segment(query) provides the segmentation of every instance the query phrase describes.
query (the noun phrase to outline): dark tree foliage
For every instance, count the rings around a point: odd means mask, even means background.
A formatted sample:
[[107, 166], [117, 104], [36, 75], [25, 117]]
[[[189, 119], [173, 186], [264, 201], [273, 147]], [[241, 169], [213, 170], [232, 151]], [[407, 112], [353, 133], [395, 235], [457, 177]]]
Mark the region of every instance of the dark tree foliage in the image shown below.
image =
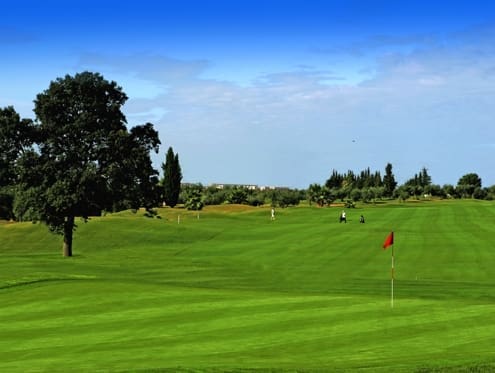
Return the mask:
[[340, 174], [334, 169], [329, 179], [326, 181], [325, 186], [330, 189], [333, 188], [340, 188], [344, 179], [344, 176]]
[[464, 197], [493, 200], [495, 196], [493, 189], [481, 187], [481, 177], [474, 173], [467, 174], [460, 178], [456, 187], [449, 184], [443, 186], [432, 184], [432, 178], [425, 167], [399, 187], [392, 172], [392, 164], [387, 163], [383, 179], [378, 171], [372, 173], [369, 168], [362, 171], [358, 174], [350, 170], [343, 174], [333, 170], [331, 175], [323, 187], [317, 184], [311, 184], [307, 190], [307, 197], [310, 203], [314, 202], [324, 206], [328, 190], [333, 198], [343, 202], [347, 200], [369, 202], [373, 202], [384, 197], [389, 198], [393, 197], [405, 200], [411, 197], [419, 198], [420, 197], [459, 198]]
[[431, 178], [427, 171], [427, 169], [423, 167], [419, 173], [414, 175], [414, 177], [406, 181], [405, 185], [409, 186], [418, 187], [419, 190], [423, 191], [425, 187], [426, 187], [432, 184]]
[[356, 174], [351, 170], [346, 171], [348, 173], [340, 174], [335, 170], [333, 170], [331, 175], [327, 181], [326, 180], [325, 186], [330, 189], [336, 189], [345, 188], [349, 192], [356, 188], [359, 189], [373, 187], [378, 187], [382, 186], [382, 179], [379, 170], [374, 173], [371, 172], [370, 168], [368, 168], [358, 173], [360, 174]]
[[475, 173], [468, 173], [470, 174], [463, 175], [459, 180], [457, 184], [458, 186], [461, 185], [472, 185], [476, 187], [482, 187], [482, 181], [480, 177]]
[[392, 172], [392, 164], [388, 162], [385, 168], [385, 174], [383, 178], [384, 194], [387, 197], [392, 197], [394, 193], [397, 183], [394, 176]]
[[179, 198], [181, 187], [182, 174], [178, 154], [174, 154], [173, 148], [169, 146], [166, 156], [166, 161], [162, 165], [164, 175], [163, 182], [163, 198], [166, 204], [172, 208], [176, 206], [179, 200]]
[[345, 175], [344, 174], [342, 186], [343, 187], [349, 190], [349, 193], [357, 183], [357, 178], [353, 171], [349, 169]]
[[[480, 177], [475, 173], [469, 173], [462, 176], [459, 180], [457, 184], [456, 190], [458, 194], [462, 197], [475, 197], [474, 194], [475, 190], [482, 187], [482, 181]], [[481, 193], [476, 193], [479, 195]]]
[[35, 132], [32, 120], [28, 119], [21, 119], [19, 115], [12, 106], [0, 109], [0, 219], [12, 220], [15, 218], [13, 209], [15, 194], [15, 189], [17, 182], [17, 174], [16, 167], [18, 158], [23, 154], [30, 149], [35, 137]]
[[328, 187], [324, 186], [314, 183], [309, 186], [307, 193], [308, 199], [310, 203], [315, 202], [319, 207], [328, 206], [336, 199], [332, 192]]
[[15, 168], [17, 160], [21, 154], [30, 149], [35, 137], [35, 129], [30, 119], [21, 119], [19, 115], [12, 106], [0, 109], [0, 187], [11, 186], [16, 183], [16, 173]]
[[124, 208], [136, 208], [143, 207], [148, 210], [160, 204], [160, 191], [159, 186], [158, 171], [153, 168], [150, 156], [151, 150], [158, 154], [160, 142], [158, 133], [150, 122], [143, 125], [131, 128], [129, 138], [130, 144], [129, 148], [130, 152], [126, 160], [130, 163], [127, 168], [133, 170], [133, 179], [129, 180], [133, 195], [129, 206], [121, 206]]
[[423, 167], [419, 174], [419, 184], [424, 188], [430, 185], [431, 185], [432, 181], [431, 177], [428, 173], [426, 168], [424, 167]]
[[487, 188], [486, 189], [487, 194], [485, 198], [488, 200], [495, 200], [495, 185], [493, 185]]
[[228, 202], [231, 204], [243, 204], [247, 203], [247, 200], [248, 194], [246, 189], [242, 187], [235, 187], [230, 190], [230, 193], [228, 197]]
[[228, 191], [224, 189], [218, 189], [218, 188], [214, 186], [210, 186], [206, 188], [205, 187], [203, 198], [205, 205], [219, 205], [226, 202], [228, 199]]
[[431, 192], [431, 187], [432, 183], [431, 178], [427, 171], [427, 169], [423, 167], [420, 172], [414, 175], [414, 177], [406, 181], [404, 185], [410, 195], [419, 196], [417, 195], [428, 194]]
[[14, 199], [14, 195], [15, 195], [12, 189], [4, 188], [0, 188], [0, 219], [13, 220], [15, 216], [14, 215], [13, 211]]
[[300, 192], [296, 189], [282, 188], [278, 188], [280, 189], [275, 189], [270, 191], [269, 193], [272, 206], [277, 206], [283, 208], [290, 206], [296, 206], [300, 203], [301, 197]]
[[37, 130], [36, 151], [26, 152], [19, 160], [18, 170], [19, 178], [18, 193], [16, 197], [15, 208], [19, 216], [45, 222], [51, 231], [64, 235], [63, 256], [72, 256], [72, 240], [76, 217], [81, 217], [85, 220], [90, 216], [100, 214], [102, 210], [111, 211], [128, 208], [153, 205], [157, 171], [151, 167], [150, 150], [158, 151], [159, 140], [158, 135], [151, 124], [135, 127], [129, 133], [121, 107], [128, 98], [116, 83], [107, 81], [98, 73], [84, 72], [71, 76], [67, 75], [52, 82], [47, 90], [37, 95], [34, 109], [37, 119]]
[[198, 211], [202, 209], [204, 205], [203, 198], [203, 186], [200, 184], [192, 184], [182, 188], [181, 194], [181, 198], [184, 202], [184, 207], [189, 210]]
[[265, 202], [267, 197], [265, 192], [254, 192], [250, 191], [250, 193], [248, 193], [247, 200], [247, 204], [251, 206], [262, 206]]
[[339, 174], [336, 170], [333, 170], [331, 175], [325, 184], [325, 189], [316, 184], [311, 184], [307, 191], [310, 203], [319, 200], [319, 205], [324, 205], [326, 200], [356, 201], [360, 200], [364, 202], [376, 202], [376, 200], [385, 197], [389, 198], [393, 196], [397, 186], [392, 170], [392, 165], [388, 163], [385, 170], [385, 175], [383, 179], [379, 171], [372, 172], [369, 167], [357, 173], [351, 170], [343, 174]]

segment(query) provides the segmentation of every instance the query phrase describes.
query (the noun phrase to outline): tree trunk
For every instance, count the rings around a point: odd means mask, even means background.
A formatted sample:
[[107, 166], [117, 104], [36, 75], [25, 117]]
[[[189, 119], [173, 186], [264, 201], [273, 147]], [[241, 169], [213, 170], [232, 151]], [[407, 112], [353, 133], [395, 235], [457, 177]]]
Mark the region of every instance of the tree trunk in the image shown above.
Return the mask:
[[64, 228], [63, 249], [63, 256], [66, 257], [71, 257], [72, 255], [72, 244], [73, 236], [74, 220], [74, 216], [68, 216], [64, 224]]

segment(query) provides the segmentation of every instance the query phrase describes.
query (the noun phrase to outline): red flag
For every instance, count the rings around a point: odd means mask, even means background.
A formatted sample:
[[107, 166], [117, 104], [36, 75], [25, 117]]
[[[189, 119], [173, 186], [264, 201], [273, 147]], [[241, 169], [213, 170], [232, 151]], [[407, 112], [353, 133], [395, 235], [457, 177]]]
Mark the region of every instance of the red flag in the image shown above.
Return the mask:
[[383, 249], [385, 250], [386, 249], [390, 246], [393, 245], [394, 241], [394, 233], [392, 232], [390, 232], [388, 236], [387, 236], [383, 245]]

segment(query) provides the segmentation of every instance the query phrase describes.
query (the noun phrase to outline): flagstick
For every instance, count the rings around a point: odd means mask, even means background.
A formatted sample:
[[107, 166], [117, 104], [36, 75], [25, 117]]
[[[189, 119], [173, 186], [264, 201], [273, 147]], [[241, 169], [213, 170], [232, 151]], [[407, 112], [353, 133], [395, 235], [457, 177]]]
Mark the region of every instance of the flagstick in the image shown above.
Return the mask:
[[392, 246], [391, 259], [391, 308], [393, 308], [394, 304], [394, 233], [393, 231], [389, 233], [389, 234], [386, 238], [386, 239], [383, 245], [383, 249], [386, 249], [390, 246]]
[[394, 306], [394, 247], [392, 244], [392, 248], [391, 267], [391, 308], [395, 307]]

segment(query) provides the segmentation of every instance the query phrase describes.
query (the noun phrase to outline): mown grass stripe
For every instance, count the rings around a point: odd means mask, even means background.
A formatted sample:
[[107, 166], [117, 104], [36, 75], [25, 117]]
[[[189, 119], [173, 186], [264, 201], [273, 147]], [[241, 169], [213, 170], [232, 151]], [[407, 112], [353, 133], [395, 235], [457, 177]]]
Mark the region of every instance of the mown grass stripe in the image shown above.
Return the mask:
[[[234, 207], [240, 211], [229, 212], [227, 207], [202, 212], [201, 218], [185, 211], [180, 225], [176, 222], [177, 210], [161, 209], [162, 219], [151, 219], [126, 212], [94, 219], [88, 224], [79, 225], [75, 238], [75, 257], [67, 260], [60, 257], [60, 240], [41, 226], [26, 223], [0, 226], [0, 287], [0, 371], [79, 371], [178, 368], [195, 371], [231, 369], [344, 370], [362, 369], [392, 371], [406, 371], [444, 367], [490, 367], [495, 360], [493, 350], [495, 330], [495, 252], [492, 248], [495, 214], [493, 202], [443, 201], [360, 206], [357, 210], [348, 210], [349, 223], [339, 224], [337, 218], [341, 209], [305, 207], [277, 211], [277, 221], [270, 222], [268, 208]], [[394, 309], [390, 309], [390, 249], [384, 252], [380, 246], [390, 230], [396, 232], [396, 301]], [[357, 223], [361, 212], [366, 216], [366, 224]]]

